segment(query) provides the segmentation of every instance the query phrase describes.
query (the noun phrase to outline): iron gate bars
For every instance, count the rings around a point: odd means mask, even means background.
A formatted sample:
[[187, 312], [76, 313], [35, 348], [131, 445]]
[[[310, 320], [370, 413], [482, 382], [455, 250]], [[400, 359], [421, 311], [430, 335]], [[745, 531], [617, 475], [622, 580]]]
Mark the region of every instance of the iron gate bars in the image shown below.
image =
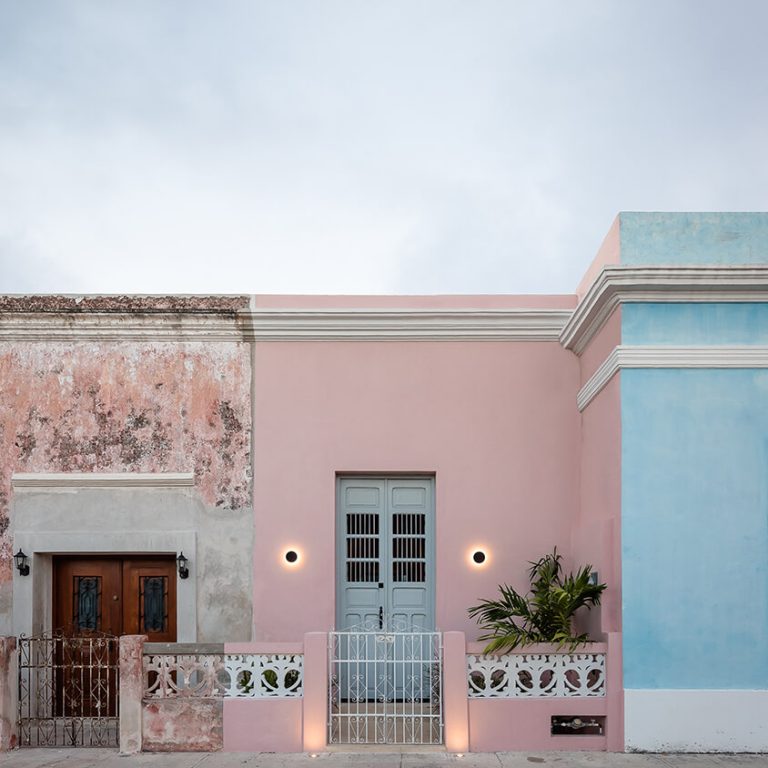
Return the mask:
[[19, 637], [19, 701], [18, 720], [20, 745], [36, 747], [84, 746], [117, 747], [119, 742], [118, 697], [119, 676], [118, 667], [119, 639], [111, 636], [68, 637], [57, 633], [35, 637]]
[[437, 632], [351, 631], [329, 633], [329, 744], [443, 744], [442, 681], [442, 634]]

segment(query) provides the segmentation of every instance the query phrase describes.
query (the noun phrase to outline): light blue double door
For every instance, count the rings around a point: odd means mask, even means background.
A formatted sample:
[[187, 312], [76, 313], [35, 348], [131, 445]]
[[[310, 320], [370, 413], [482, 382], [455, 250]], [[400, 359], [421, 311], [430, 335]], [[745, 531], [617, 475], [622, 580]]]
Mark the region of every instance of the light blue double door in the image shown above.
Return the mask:
[[440, 661], [440, 641], [434, 628], [434, 479], [426, 477], [382, 478], [345, 477], [338, 480], [337, 496], [337, 628], [334, 637], [334, 668], [339, 687], [338, 700], [344, 702], [397, 702], [430, 700]]
[[434, 631], [434, 478], [380, 478], [342, 477], [337, 482], [337, 630], [413, 632]]

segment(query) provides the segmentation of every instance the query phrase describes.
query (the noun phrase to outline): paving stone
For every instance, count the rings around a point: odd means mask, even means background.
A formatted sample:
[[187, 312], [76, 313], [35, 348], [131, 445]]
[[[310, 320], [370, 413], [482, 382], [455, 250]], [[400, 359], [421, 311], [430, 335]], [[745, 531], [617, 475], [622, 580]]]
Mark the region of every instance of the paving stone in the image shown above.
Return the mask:
[[688, 754], [623, 754], [592, 752], [539, 752], [469, 753], [461, 757], [441, 751], [427, 750], [413, 753], [369, 750], [353, 752], [321, 752], [315, 759], [306, 753], [288, 754], [266, 753], [145, 753], [134, 756], [119, 756], [116, 750], [86, 749], [24, 749], [0, 755], [0, 768], [540, 768], [768, 768], [768, 755]]

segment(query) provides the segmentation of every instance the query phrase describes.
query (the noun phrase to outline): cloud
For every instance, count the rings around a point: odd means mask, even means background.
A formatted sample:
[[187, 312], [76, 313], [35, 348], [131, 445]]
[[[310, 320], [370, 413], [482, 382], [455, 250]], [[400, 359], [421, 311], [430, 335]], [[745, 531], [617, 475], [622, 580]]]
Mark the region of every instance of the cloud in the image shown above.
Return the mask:
[[572, 292], [619, 209], [759, 209], [768, 207], [768, 160], [763, 150], [768, 104], [765, 70], [768, 54], [762, 40], [768, 9], [763, 2], [584, 2], [321, 2], [130, 2], [50, 2], [43, 14], [22, 1], [0, 6], [0, 250], [5, 291], [61, 290], [119, 292]]

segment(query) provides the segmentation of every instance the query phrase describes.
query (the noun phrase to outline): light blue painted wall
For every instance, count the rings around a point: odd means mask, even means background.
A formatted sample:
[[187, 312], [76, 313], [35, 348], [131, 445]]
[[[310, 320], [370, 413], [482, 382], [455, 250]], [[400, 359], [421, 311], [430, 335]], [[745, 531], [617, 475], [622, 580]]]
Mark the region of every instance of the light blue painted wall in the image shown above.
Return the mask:
[[746, 303], [689, 303], [685, 304], [627, 303], [622, 306], [622, 343], [630, 345], [647, 344], [674, 345], [745, 345], [768, 344], [768, 304]]
[[768, 370], [626, 370], [622, 372], [622, 530], [624, 629], [624, 680], [626, 688], [768, 688]]
[[[665, 369], [624, 370], [621, 375], [622, 429], [622, 545], [624, 682], [627, 689], [689, 689], [768, 688], [768, 370]], [[621, 213], [621, 263], [629, 265], [686, 265], [768, 264], [768, 213]], [[622, 307], [622, 345], [768, 345], [768, 304], [730, 303], [626, 304]]]
[[768, 264], [768, 213], [695, 213], [621, 212], [620, 220], [621, 263], [631, 265], [672, 265]]

